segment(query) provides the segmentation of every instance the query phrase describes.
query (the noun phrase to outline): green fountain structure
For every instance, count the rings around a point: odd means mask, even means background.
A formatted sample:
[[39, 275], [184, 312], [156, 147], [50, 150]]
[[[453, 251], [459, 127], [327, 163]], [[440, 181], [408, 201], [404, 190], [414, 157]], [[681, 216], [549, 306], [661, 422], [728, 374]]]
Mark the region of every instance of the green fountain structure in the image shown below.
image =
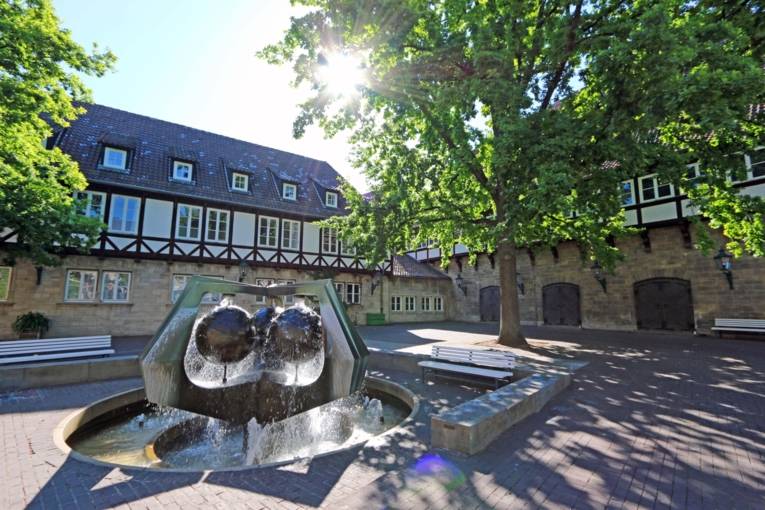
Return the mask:
[[[276, 422], [360, 391], [366, 371], [368, 350], [349, 319], [330, 279], [266, 287], [197, 276], [191, 279], [168, 316], [142, 354], [140, 361], [147, 401], [162, 406], [168, 406], [236, 423], [245, 423], [254, 418], [260, 423]], [[268, 307], [262, 308], [252, 315], [243, 308], [225, 303], [204, 314], [199, 314], [204, 295], [215, 292], [224, 296], [300, 296], [312, 306], [298, 305], [281, 310]]]

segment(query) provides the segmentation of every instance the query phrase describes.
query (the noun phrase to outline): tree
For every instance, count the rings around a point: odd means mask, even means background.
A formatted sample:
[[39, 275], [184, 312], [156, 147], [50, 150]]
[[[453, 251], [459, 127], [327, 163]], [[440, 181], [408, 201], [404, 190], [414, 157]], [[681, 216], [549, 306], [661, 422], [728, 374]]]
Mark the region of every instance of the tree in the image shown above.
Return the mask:
[[[318, 123], [330, 136], [343, 128], [352, 130], [355, 163], [366, 171], [373, 198], [366, 199], [347, 186], [345, 190], [352, 213], [332, 220], [372, 261], [430, 238], [447, 249], [458, 241], [473, 252], [497, 251], [501, 294], [500, 343], [516, 346], [526, 346], [520, 327], [516, 282], [516, 247], [554, 245], [564, 239], [578, 242], [584, 254], [611, 268], [620, 255], [606, 240], [629, 232], [623, 225], [621, 181], [637, 175], [656, 171], [660, 179], [692, 188], [692, 197], [712, 226], [725, 229], [733, 249], [763, 254], [763, 201], [738, 195], [727, 178], [729, 171], [742, 165], [739, 151], [750, 149], [764, 138], [759, 116], [750, 114], [751, 105], [763, 102], [763, 16], [758, 2], [654, 0], [613, 1], [386, 0], [346, 1], [312, 0], [308, 14], [294, 18], [282, 41], [264, 49], [260, 54], [274, 64], [291, 63], [298, 84], [309, 83], [314, 93], [304, 104], [293, 129], [298, 137], [310, 123]], [[358, 57], [367, 76], [356, 95], [339, 97], [328, 85], [326, 77], [337, 55]], [[706, 175], [701, 182], [686, 180], [686, 164], [702, 160]]]
[[76, 73], [102, 76], [116, 60], [111, 52], [98, 52], [96, 46], [90, 54], [73, 41], [68, 31], [61, 29], [49, 0], [0, 0], [0, 240], [11, 232], [17, 235], [17, 243], [0, 241], [5, 257], [11, 261], [18, 256], [27, 257], [39, 264], [55, 264], [57, 259], [50, 254], [62, 246], [78, 249], [90, 247], [101, 226], [101, 221], [76, 214], [73, 193], [86, 187], [87, 182], [75, 163], [57, 148], [47, 149], [46, 142], [52, 134], [52, 126], [63, 128], [85, 110], [74, 102], [89, 100], [89, 94]]

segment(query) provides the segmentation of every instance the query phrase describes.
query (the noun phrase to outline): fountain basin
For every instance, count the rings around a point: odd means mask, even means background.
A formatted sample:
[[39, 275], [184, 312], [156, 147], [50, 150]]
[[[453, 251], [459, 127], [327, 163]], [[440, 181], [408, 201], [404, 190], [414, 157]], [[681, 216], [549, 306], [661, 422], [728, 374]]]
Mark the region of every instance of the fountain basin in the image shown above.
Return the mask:
[[[263, 427], [251, 423], [247, 433], [242, 425], [235, 425], [181, 410], [157, 407], [147, 402], [143, 388], [134, 389], [101, 400], [68, 416], [54, 431], [54, 442], [66, 453], [79, 460], [103, 465], [155, 470], [181, 471], [236, 470], [287, 464], [302, 459], [321, 456], [359, 446], [374, 437], [392, 433], [416, 414], [419, 406], [414, 394], [402, 386], [384, 379], [366, 377], [363, 394], [341, 399], [294, 417], [292, 424], [287, 420]], [[364, 404], [363, 397], [381, 400], [384, 423], [371, 418], [372, 406]]]

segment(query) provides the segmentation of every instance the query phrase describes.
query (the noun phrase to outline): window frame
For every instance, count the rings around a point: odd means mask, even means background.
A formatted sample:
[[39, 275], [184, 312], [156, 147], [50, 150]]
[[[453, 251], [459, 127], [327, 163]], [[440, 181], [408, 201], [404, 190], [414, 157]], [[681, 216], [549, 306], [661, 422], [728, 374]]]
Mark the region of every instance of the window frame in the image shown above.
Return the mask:
[[[338, 239], [338, 233], [336, 228], [330, 227], [322, 227], [321, 232], [321, 243], [322, 253], [337, 255], [339, 250]], [[325, 241], [330, 241], [334, 240], [334, 249], [328, 249], [332, 245]], [[334, 232], [334, 236], [330, 235]], [[326, 244], [328, 248], [324, 248]]]
[[[187, 183], [192, 183], [194, 179], [194, 163], [189, 161], [182, 160], [176, 159], [172, 159], [172, 172], [171, 176], [173, 181]], [[189, 167], [189, 173], [188, 178], [178, 177], [176, 172], [181, 165]]]
[[[676, 196], [676, 192], [672, 183], [659, 183], [658, 174], [651, 174], [640, 177], [638, 180], [641, 204], [661, 200], [670, 199]], [[654, 193], [654, 198], [646, 198], [645, 193], [644, 180], [650, 178], [653, 184], [652, 189]], [[669, 194], [665, 196], [659, 196], [659, 188], [663, 186], [669, 186]]]
[[[98, 290], [99, 270], [72, 268], [66, 270], [64, 294], [64, 302], [69, 303], [92, 303], [97, 301], [99, 293]], [[88, 298], [84, 299], [80, 297], [82, 294], [82, 286], [83, 276], [88, 273], [95, 275], [93, 279], [94, 283], [93, 294], [92, 298]], [[81, 273], [79, 281], [78, 298], [69, 298], [70, 280], [70, 273], [77, 272]]]
[[[117, 194], [112, 194], [111, 199], [108, 227], [109, 232], [125, 234], [130, 234], [137, 235], [139, 229], [139, 225], [141, 212], [141, 198], [127, 195]], [[135, 230], [128, 230], [125, 228], [118, 229], [113, 226], [114, 214], [117, 209], [116, 205], [117, 199], [121, 199], [124, 199], [124, 206], [122, 209], [123, 216], [122, 218], [123, 226], [126, 225], [127, 213], [129, 209], [128, 204], [131, 200], [137, 202], [136, 215], [134, 222]]]
[[[327, 207], [334, 208], [338, 208], [339, 198], [338, 193], [336, 192], [330, 191], [326, 191], [325, 196], [325, 204]], [[334, 197], [334, 203], [330, 203], [330, 197]]]
[[422, 312], [428, 312], [428, 313], [432, 311], [431, 302], [431, 296], [422, 296], [421, 299], [421, 307], [420, 307]]
[[[128, 163], [129, 151], [125, 149], [114, 146], [108, 145], [104, 145], [103, 155], [102, 158], [101, 165], [103, 168], [116, 170], [128, 170]], [[114, 166], [107, 163], [108, 157], [108, 153], [117, 153], [123, 155], [123, 166]]]
[[95, 218], [96, 216], [90, 215], [89, 213], [92, 206], [92, 199], [95, 194], [101, 197], [101, 203], [99, 215], [97, 217], [102, 221], [104, 220], [105, 214], [105, 206], [107, 197], [107, 193], [103, 192], [87, 190], [77, 191], [74, 194], [74, 199], [78, 201], [82, 201], [84, 199], [79, 198], [79, 195], [87, 195], [86, 206], [86, 212], [81, 214], [78, 210], [77, 213], [90, 218]]
[[[361, 283], [349, 282], [345, 284], [345, 302], [348, 304], [361, 304]], [[350, 289], [355, 289], [355, 293], [353, 290]]]
[[[258, 233], [257, 246], [264, 248], [278, 249], [279, 243], [279, 218], [275, 217], [260, 215], [258, 219]], [[275, 226], [273, 232], [273, 237], [274, 239], [273, 244], [269, 243], [261, 243], [263, 237], [262, 230], [264, 220], [267, 222], [272, 221], [276, 221]], [[266, 239], [270, 238], [271, 236], [267, 234]], [[268, 229], [270, 235], [270, 226]]]
[[432, 296], [433, 300], [433, 312], [440, 313], [444, 311], [443, 301], [443, 297], [440, 295], [434, 295], [436, 296]]
[[[295, 297], [296, 296], [293, 294], [282, 296], [284, 305], [293, 305], [295, 302]], [[280, 285], [283, 284], [295, 284], [297, 280], [291, 279], [280, 279], [275, 282]]]
[[[249, 175], [239, 172], [232, 172], [231, 189], [235, 191], [242, 192], [249, 192]], [[244, 178], [244, 187], [239, 187], [236, 185], [238, 176]]]
[[13, 266], [0, 266], [0, 273], [4, 272], [4, 269], [8, 271], [7, 281], [6, 282], [5, 289], [0, 288], [0, 302], [6, 302], [10, 300], [10, 296], [11, 284], [13, 276]]
[[[753, 153], [762, 152], [762, 159], [753, 163], [752, 160], [753, 154], [746, 153], [744, 154], [746, 170], [746, 174], [747, 180], [751, 180], [765, 178], [765, 173], [763, 175], [755, 176], [754, 175], [753, 165], [765, 165], [765, 146], [758, 146], [753, 151]], [[765, 167], [763, 171], [765, 172]]]
[[346, 244], [348, 242], [341, 239], [338, 239], [339, 252], [341, 256], [355, 257], [357, 253], [356, 247], [351, 244], [350, 248], [349, 250]]
[[391, 312], [400, 313], [402, 312], [402, 296], [394, 295], [392, 295], [391, 298], [390, 304], [390, 308]]
[[[255, 278], [255, 285], [262, 287], [268, 287], [276, 283], [278, 281], [272, 278]], [[255, 295], [255, 304], [267, 304], [269, 296], [263, 295]]]
[[[194, 205], [178, 203], [177, 206], [177, 210], [175, 230], [175, 238], [180, 240], [195, 241], [200, 241], [202, 237], [202, 231], [205, 226], [203, 220], [203, 207]], [[196, 209], [199, 211], [197, 231], [199, 232], [195, 238], [189, 235], [184, 236], [180, 235], [181, 221], [181, 207], [185, 207], [189, 208], [189, 219], [193, 221], [193, 216], [192, 211]], [[186, 228], [188, 234], [190, 234], [192, 229], [191, 223], [189, 223]]]
[[[172, 273], [170, 280], [170, 301], [173, 305], [177, 300], [185, 289], [189, 279], [194, 276], [202, 276], [224, 280], [224, 277], [219, 275], [203, 275], [188, 273]], [[223, 297], [222, 293], [204, 293], [200, 304], [210, 305], [214, 304], [218, 304], [222, 301]], [[179, 292], [177, 296], [174, 295], [175, 290], [174, 286], [175, 278], [180, 276], [186, 278], [183, 288]], [[215, 296], [217, 296], [217, 301], [215, 297]]]
[[[101, 290], [99, 294], [101, 302], [108, 303], [129, 303], [131, 294], [132, 274], [130, 271], [114, 270], [102, 270], [100, 279], [101, 281]], [[104, 297], [104, 292], [106, 289], [106, 284], [105, 279], [108, 274], [114, 274], [118, 275], [127, 274], [127, 292], [124, 299], [108, 299]]]
[[[297, 200], [297, 184], [286, 182], [282, 182], [282, 198], [286, 200], [295, 201]], [[287, 189], [292, 189], [294, 193], [294, 197], [287, 197]]]
[[[621, 189], [620, 188], [622, 198], [621, 203], [621, 207], [630, 207], [636, 205], [637, 202], [634, 182], [631, 178], [630, 180], [621, 181], [620, 185]], [[625, 197], [625, 192], [624, 185], [628, 185], [629, 187], [630, 203], [625, 203], [624, 199]]]
[[[416, 303], [416, 296], [406, 295], [408, 296], [404, 296], [404, 312], [407, 313], [415, 313], [417, 312]], [[410, 302], [412, 304], [411, 309], [409, 306]]]
[[[211, 242], [228, 243], [231, 216], [230, 211], [216, 208], [207, 208], [207, 212], [205, 222], [205, 240]], [[216, 226], [214, 230], [217, 234], [224, 233], [224, 239], [212, 238], [210, 236], [210, 229], [211, 213], [215, 213], [216, 218], [215, 222]], [[225, 214], [226, 219], [225, 222], [225, 229], [221, 230], [221, 214]]]
[[[296, 251], [300, 249], [301, 223], [300, 221], [288, 219], [282, 219], [281, 226], [281, 248], [284, 249]], [[286, 231], [289, 225], [289, 236]], [[296, 229], [293, 233], [293, 228], [296, 224]], [[294, 247], [292, 242], [294, 233]]]

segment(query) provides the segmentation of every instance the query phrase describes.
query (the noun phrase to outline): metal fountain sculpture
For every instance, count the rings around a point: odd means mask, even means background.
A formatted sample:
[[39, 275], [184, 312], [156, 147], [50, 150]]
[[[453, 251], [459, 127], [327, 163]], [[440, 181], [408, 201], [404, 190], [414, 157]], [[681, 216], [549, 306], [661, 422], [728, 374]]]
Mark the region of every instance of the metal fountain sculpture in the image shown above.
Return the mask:
[[[191, 279], [168, 316], [142, 355], [140, 361], [147, 399], [155, 404], [173, 407], [237, 423], [245, 423], [254, 418], [260, 423], [278, 421], [352, 394], [360, 389], [366, 370], [368, 351], [363, 341], [351, 323], [330, 279], [266, 287], [196, 276]], [[245, 294], [259, 296], [309, 296], [318, 305], [317, 310], [298, 305], [279, 311], [270, 307], [262, 308], [253, 315], [233, 304], [222, 304], [199, 318], [199, 308], [206, 293]]]

